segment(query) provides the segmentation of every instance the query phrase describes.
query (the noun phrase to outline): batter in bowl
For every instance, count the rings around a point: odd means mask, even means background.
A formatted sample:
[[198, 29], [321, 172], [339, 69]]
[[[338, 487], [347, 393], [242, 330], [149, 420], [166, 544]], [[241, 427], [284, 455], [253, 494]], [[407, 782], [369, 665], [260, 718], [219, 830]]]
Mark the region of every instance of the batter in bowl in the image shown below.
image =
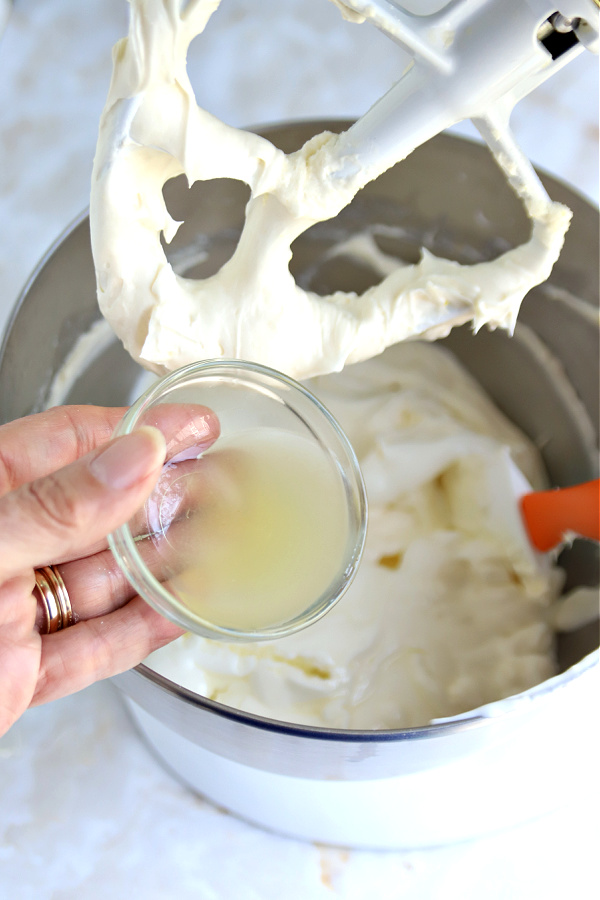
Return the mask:
[[506, 519], [502, 499], [491, 496], [487, 486], [509, 479], [513, 458], [535, 488], [544, 485], [543, 467], [535, 446], [502, 415], [450, 353], [437, 345], [410, 342], [390, 349], [382, 356], [310, 382], [310, 386], [346, 430], [360, 461], [369, 500], [369, 523], [366, 546], [358, 575], [342, 599], [323, 619], [298, 634], [270, 642], [234, 645], [187, 635], [149, 657], [147, 664], [173, 681], [210, 698], [250, 712], [290, 722], [339, 728], [380, 729], [416, 726], [518, 693], [555, 674], [552, 605], [562, 586], [562, 574], [547, 557], [533, 552], [518, 518]]

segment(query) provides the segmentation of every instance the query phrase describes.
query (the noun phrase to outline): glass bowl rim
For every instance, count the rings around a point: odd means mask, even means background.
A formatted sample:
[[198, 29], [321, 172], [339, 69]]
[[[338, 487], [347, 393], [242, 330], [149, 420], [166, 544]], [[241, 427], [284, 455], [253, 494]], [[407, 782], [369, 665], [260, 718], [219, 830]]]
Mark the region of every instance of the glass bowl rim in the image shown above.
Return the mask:
[[252, 361], [228, 358], [215, 358], [192, 363], [175, 370], [160, 378], [146, 389], [127, 411], [113, 433], [113, 438], [132, 433], [138, 427], [140, 417], [158, 399], [189, 378], [230, 373], [240, 369], [246, 375], [270, 379], [289, 390], [292, 395], [299, 394], [317, 411], [334, 434], [346, 457], [347, 468], [352, 478], [352, 500], [348, 498], [348, 506], [356, 510], [356, 530], [350, 554], [345, 558], [345, 566], [338, 578], [339, 584], [332, 601], [327, 602], [323, 599], [330, 591], [323, 594], [303, 612], [282, 624], [253, 630], [236, 629], [218, 625], [187, 613], [184, 606], [166, 590], [146, 565], [135, 547], [136, 542], [127, 521], [108, 535], [109, 547], [117, 563], [136, 592], [155, 610], [181, 627], [207, 638], [235, 642], [246, 642], [277, 639], [297, 632], [319, 620], [340, 600], [352, 581], [361, 560], [366, 540], [368, 513], [368, 503], [364, 481], [355, 452], [347, 436], [333, 415], [306, 386], [280, 371]]

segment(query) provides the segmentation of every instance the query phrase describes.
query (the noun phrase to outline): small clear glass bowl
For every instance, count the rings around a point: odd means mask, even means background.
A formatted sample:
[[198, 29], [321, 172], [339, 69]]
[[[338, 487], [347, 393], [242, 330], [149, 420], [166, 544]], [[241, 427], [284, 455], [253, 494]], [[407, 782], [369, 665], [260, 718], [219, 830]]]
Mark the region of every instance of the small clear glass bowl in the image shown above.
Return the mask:
[[[367, 500], [359, 465], [349, 441], [332, 415], [305, 387], [278, 371], [240, 360], [214, 360], [193, 364], [171, 373], [154, 384], [130, 408], [114, 434], [119, 437], [147, 424], [161, 428], [167, 443], [167, 459], [154, 491], [136, 517], [109, 536], [109, 545], [121, 569], [138, 593], [157, 611], [191, 632], [228, 641], [272, 639], [298, 631], [320, 618], [340, 599], [356, 573], [366, 538]], [[207, 408], [217, 414], [221, 436], [207, 449], [202, 427]]]

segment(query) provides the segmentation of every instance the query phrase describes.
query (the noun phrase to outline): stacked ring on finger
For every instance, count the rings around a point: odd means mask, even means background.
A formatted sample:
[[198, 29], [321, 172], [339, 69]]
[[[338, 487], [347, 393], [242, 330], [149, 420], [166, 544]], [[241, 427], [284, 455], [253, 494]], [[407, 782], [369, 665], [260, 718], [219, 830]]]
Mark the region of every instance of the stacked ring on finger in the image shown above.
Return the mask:
[[48, 566], [35, 570], [35, 584], [34, 593], [41, 603], [45, 616], [45, 620], [41, 630], [41, 634], [50, 634], [74, 624], [74, 616], [69, 596], [62, 577], [55, 566]]

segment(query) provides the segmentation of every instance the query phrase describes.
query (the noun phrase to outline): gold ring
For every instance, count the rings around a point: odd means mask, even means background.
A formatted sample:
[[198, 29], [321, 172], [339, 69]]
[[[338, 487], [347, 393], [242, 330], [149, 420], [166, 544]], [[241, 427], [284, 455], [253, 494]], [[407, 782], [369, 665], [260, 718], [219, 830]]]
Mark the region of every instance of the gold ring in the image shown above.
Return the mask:
[[35, 570], [35, 584], [34, 593], [40, 601], [45, 615], [45, 621], [40, 633], [50, 634], [74, 624], [74, 616], [69, 596], [61, 575], [55, 566], [48, 566]]

